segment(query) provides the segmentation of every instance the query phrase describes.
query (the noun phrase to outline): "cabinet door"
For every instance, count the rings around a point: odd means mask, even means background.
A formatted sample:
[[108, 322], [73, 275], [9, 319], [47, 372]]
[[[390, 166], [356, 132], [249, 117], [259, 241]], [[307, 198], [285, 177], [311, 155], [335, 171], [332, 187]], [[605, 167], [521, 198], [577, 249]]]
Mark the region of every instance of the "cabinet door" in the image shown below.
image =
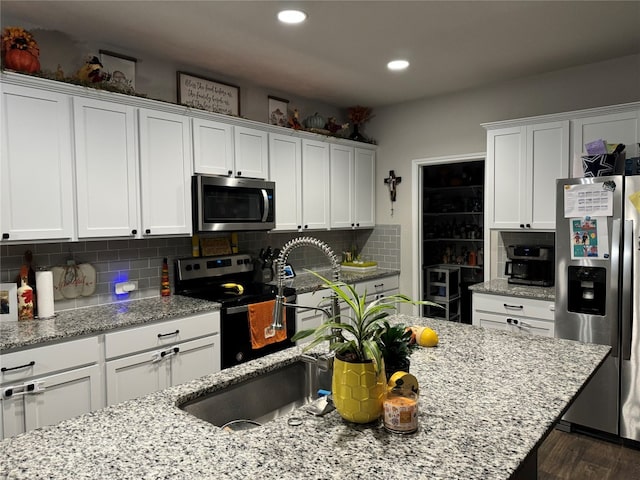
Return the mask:
[[275, 231], [300, 230], [302, 223], [302, 192], [301, 187], [302, 171], [302, 154], [301, 139], [289, 136], [276, 134], [269, 134], [269, 180], [276, 183], [275, 199], [276, 225]]
[[[161, 350], [157, 350], [129, 356], [119, 359], [106, 362], [106, 369], [107, 406], [127, 400], [143, 396], [170, 386], [169, 371], [165, 360], [161, 355]], [[169, 351], [168, 347], [162, 351]]]
[[0, 231], [3, 240], [17, 241], [28, 240], [71, 239], [73, 235], [72, 142], [70, 106], [70, 98], [66, 95], [35, 89], [3, 84], [1, 95], [1, 134], [2, 142], [0, 164]]
[[235, 154], [235, 166], [234, 175], [253, 178], [266, 179], [268, 175], [268, 134], [264, 131], [243, 127], [234, 127]]
[[135, 147], [135, 120], [134, 109], [128, 106], [83, 98], [73, 98], [74, 110], [78, 238], [125, 236], [136, 235], [138, 226], [137, 211], [138, 186], [137, 171], [137, 159]]
[[354, 218], [356, 227], [375, 227], [375, 194], [376, 190], [375, 181], [375, 152], [367, 149], [355, 148], [354, 203]]
[[526, 126], [527, 146], [526, 158], [529, 165], [527, 170], [530, 175], [527, 181], [527, 188], [525, 192], [525, 200], [527, 204], [527, 212], [532, 212], [522, 219], [522, 223], [529, 224], [531, 228], [536, 229], [555, 230], [556, 201], [555, 197], [556, 185], [556, 179], [565, 178], [569, 175], [569, 121], [562, 121]]
[[221, 368], [220, 334], [210, 336], [178, 345], [179, 350], [176, 354], [171, 356], [168, 361], [170, 370], [170, 385], [175, 385], [187, 382], [206, 375], [219, 372]]
[[330, 148], [330, 196], [331, 214], [330, 216], [332, 228], [351, 228], [355, 226], [354, 211], [354, 148], [341, 145], [332, 144]]
[[34, 385], [36, 389], [31, 393], [16, 393], [12, 398], [2, 398], [0, 404], [5, 437], [13, 436], [33, 429], [52, 424], [96, 410], [103, 407], [103, 394], [101, 370], [98, 365], [90, 366], [24, 382], [21, 386]]
[[193, 136], [194, 168], [195, 173], [218, 175], [232, 175], [234, 168], [234, 153], [233, 126], [224, 123], [192, 118]]
[[192, 235], [191, 203], [191, 156], [189, 122], [185, 116], [144, 109], [139, 110], [141, 195], [143, 235], [162, 235], [177, 234]]
[[302, 145], [302, 208], [303, 230], [312, 229], [329, 229], [330, 199], [330, 188], [329, 181], [330, 177], [329, 144], [322, 142], [307, 140], [303, 140]]
[[602, 139], [610, 143], [623, 143], [626, 145], [636, 144], [640, 142], [640, 111], [636, 110], [631, 110], [633, 111], [614, 113], [577, 119], [571, 122], [573, 143], [572, 146], [572, 159], [573, 165], [572, 172], [572, 176], [577, 177], [583, 177], [581, 162], [579, 158], [581, 153], [585, 151], [584, 145], [595, 140]]
[[486, 168], [487, 174], [486, 181], [485, 204], [489, 219], [490, 228], [504, 229], [519, 228], [523, 218], [526, 214], [527, 207], [523, 193], [526, 189], [526, 147], [525, 136], [521, 127], [511, 127], [502, 129], [490, 130], [487, 135], [487, 159]]

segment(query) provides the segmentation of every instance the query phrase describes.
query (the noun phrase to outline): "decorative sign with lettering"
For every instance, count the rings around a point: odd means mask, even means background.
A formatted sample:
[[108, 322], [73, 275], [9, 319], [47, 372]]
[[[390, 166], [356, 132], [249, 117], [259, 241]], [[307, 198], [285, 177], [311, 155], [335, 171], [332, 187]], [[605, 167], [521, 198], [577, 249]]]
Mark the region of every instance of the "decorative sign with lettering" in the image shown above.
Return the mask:
[[222, 83], [182, 72], [177, 72], [178, 98], [178, 103], [184, 105], [213, 112], [239, 116], [240, 110], [239, 87]]

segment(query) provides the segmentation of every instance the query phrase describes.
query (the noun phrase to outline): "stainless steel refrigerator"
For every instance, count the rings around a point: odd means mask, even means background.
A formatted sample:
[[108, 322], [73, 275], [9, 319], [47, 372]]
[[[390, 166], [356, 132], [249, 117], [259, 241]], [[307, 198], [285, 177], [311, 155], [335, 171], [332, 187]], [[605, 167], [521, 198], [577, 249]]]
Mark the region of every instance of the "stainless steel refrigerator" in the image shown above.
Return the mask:
[[640, 344], [639, 340], [640, 316], [640, 176], [618, 176], [563, 179], [557, 180], [555, 337], [611, 345], [611, 354], [578, 396], [562, 420], [640, 442]]

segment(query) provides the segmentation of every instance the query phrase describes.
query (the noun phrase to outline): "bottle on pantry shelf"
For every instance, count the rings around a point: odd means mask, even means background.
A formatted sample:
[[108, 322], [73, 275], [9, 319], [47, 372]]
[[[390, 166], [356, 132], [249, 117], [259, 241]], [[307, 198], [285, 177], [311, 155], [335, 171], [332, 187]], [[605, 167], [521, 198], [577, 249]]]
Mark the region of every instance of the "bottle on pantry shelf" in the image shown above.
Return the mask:
[[21, 280], [21, 286], [17, 289], [18, 305], [18, 320], [30, 320], [34, 318], [34, 301], [33, 289], [28, 284], [28, 268], [23, 264], [20, 274]]
[[161, 296], [168, 296], [171, 294], [170, 287], [169, 279], [168, 262], [166, 256], [163, 261], [161, 276]]
[[197, 234], [193, 234], [192, 239], [192, 256], [195, 257], [199, 257], [200, 255], [200, 248], [199, 237]]

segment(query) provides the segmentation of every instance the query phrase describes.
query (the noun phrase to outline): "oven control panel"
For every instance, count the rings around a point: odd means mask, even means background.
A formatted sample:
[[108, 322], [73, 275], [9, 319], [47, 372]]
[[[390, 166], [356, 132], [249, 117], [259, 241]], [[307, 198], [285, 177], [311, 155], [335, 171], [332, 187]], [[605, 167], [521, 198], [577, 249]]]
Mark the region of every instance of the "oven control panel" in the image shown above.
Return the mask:
[[180, 281], [204, 278], [215, 277], [226, 275], [251, 272], [255, 269], [250, 255], [242, 254], [226, 256], [198, 257], [181, 258], [176, 260], [176, 272]]

